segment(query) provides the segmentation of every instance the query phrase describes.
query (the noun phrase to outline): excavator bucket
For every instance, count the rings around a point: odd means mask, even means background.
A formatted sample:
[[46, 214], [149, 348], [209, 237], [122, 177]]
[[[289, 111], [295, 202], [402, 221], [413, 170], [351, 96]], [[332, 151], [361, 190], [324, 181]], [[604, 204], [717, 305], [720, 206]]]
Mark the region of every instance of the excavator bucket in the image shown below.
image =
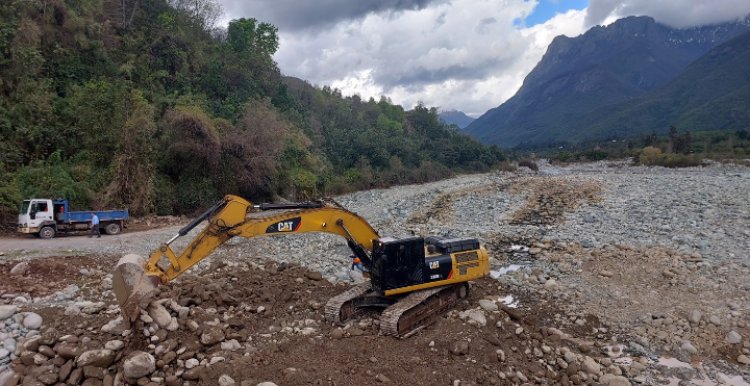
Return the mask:
[[148, 305], [157, 291], [157, 287], [160, 282], [158, 277], [146, 275], [144, 269], [146, 262], [140, 255], [129, 254], [122, 257], [116, 264], [112, 279], [114, 292], [117, 300], [123, 313], [130, 321], [134, 321], [139, 315], [141, 309], [145, 309]]

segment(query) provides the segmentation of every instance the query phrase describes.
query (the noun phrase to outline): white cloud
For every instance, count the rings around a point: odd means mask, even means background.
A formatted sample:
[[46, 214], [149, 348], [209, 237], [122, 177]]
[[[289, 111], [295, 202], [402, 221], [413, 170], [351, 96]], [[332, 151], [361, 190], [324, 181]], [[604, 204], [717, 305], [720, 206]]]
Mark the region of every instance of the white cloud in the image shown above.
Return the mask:
[[651, 16], [657, 21], [676, 28], [682, 28], [702, 25], [715, 24], [736, 20], [750, 14], [750, 0], [673, 0], [665, 1], [643, 0], [589, 0], [588, 14], [586, 18], [586, 25], [606, 24], [608, 20], [629, 16]]
[[393, 14], [372, 13], [360, 19], [341, 22], [316, 34], [280, 32], [280, 49], [275, 58], [283, 73], [305, 79], [315, 84], [334, 86], [347, 95], [358, 94], [364, 98], [386, 96], [408, 108], [421, 101], [430, 106], [461, 110], [475, 117], [507, 100], [518, 90], [524, 78], [539, 60], [554, 37], [561, 34], [575, 36], [583, 32], [585, 12], [573, 10], [556, 16], [545, 23], [522, 29], [515, 26], [515, 22], [528, 16], [538, 1], [510, 0], [455, 0], [434, 4], [418, 11], [408, 10]]

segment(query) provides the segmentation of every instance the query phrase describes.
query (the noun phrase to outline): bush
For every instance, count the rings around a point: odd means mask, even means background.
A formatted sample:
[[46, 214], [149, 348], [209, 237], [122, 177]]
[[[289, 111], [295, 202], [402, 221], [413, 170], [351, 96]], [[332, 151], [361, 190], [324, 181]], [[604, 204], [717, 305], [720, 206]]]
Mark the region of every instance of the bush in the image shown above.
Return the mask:
[[539, 168], [537, 164], [533, 160], [529, 159], [523, 159], [518, 162], [518, 166], [521, 167], [526, 167], [536, 172], [538, 172]]
[[642, 165], [653, 166], [661, 166], [671, 168], [700, 166], [703, 162], [702, 158], [696, 156], [680, 154], [664, 154], [660, 149], [653, 147], [646, 147], [641, 152], [638, 158], [638, 163]]
[[505, 172], [513, 172], [517, 171], [517, 167], [512, 163], [506, 160], [501, 162], [497, 165], [497, 169], [500, 171]]
[[662, 155], [662, 151], [658, 148], [652, 146], [648, 146], [643, 149], [638, 157], [638, 163], [642, 165], [657, 165], [659, 159]]

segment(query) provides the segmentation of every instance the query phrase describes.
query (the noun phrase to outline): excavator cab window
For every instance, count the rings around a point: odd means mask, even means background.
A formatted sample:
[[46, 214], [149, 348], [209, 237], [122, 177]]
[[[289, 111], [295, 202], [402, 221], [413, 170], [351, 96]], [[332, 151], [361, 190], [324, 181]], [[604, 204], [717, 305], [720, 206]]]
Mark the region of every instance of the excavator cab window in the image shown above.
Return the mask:
[[373, 269], [371, 273], [371, 279], [374, 289], [381, 291], [424, 283], [425, 279], [425, 256], [424, 239], [420, 237], [412, 237], [408, 238], [388, 240], [379, 244], [373, 254]]

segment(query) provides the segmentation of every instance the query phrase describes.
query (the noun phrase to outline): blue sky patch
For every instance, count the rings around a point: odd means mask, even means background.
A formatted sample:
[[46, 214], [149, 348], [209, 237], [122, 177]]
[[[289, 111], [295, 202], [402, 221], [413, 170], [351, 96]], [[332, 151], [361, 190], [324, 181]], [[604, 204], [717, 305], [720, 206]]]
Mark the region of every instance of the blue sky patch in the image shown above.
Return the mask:
[[571, 9], [582, 10], [588, 6], [588, 0], [540, 0], [539, 3], [534, 10], [525, 20], [525, 26], [529, 27], [543, 23], [555, 16], [558, 13], [564, 13]]

